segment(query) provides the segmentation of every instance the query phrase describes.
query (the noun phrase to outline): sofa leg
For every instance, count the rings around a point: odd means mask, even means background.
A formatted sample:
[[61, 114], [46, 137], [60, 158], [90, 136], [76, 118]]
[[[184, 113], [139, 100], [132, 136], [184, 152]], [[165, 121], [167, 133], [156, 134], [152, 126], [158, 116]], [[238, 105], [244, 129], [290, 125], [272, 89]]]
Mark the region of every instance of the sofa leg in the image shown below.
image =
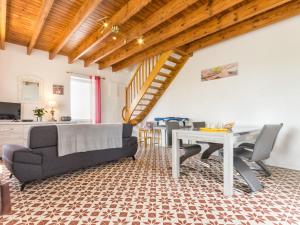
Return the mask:
[[136, 160], [135, 156], [132, 156], [132, 159], [135, 160]]
[[23, 191], [26, 185], [26, 183], [22, 183], [21, 186], [20, 191]]
[[9, 177], [11, 179], [13, 176], [12, 172]]

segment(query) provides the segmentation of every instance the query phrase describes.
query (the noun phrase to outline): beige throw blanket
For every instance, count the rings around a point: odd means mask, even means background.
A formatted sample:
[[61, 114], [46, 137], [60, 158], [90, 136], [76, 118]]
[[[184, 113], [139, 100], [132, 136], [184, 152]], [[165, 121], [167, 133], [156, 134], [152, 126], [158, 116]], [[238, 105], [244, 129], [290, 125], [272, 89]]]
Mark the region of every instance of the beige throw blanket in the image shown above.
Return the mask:
[[57, 125], [58, 133], [58, 156], [62, 156], [79, 152], [84, 152], [89, 151], [106, 149], [113, 148], [122, 148], [122, 134], [123, 124], [77, 124], [75, 125]]

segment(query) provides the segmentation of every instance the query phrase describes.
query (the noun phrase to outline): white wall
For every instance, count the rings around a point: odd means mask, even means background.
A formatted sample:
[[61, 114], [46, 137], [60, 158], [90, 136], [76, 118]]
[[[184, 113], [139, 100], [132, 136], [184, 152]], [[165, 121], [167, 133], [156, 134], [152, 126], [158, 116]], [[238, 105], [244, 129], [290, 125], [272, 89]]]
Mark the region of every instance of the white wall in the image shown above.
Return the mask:
[[[49, 99], [55, 100], [59, 103], [57, 111], [56, 118], [58, 118], [63, 115], [70, 115], [70, 74], [65, 73], [68, 71], [87, 74], [100, 75], [107, 78], [102, 82], [102, 114], [103, 122], [122, 122], [121, 111], [124, 104], [124, 87], [130, 76], [130, 71], [126, 70], [116, 73], [112, 73], [110, 69], [99, 71], [97, 65], [86, 68], [84, 68], [82, 60], [72, 64], [68, 64], [67, 57], [58, 55], [54, 60], [49, 60], [47, 52], [36, 50], [30, 56], [26, 55], [26, 47], [6, 43], [6, 50], [0, 50], [0, 101], [15, 102], [19, 102], [18, 93], [18, 81], [19, 77], [28, 75], [37, 77], [43, 80], [44, 86], [44, 100], [39, 106], [45, 106]], [[32, 110], [37, 105], [29, 104], [23, 104], [22, 109], [22, 118], [34, 118]], [[52, 94], [52, 85], [55, 84], [64, 85], [65, 90], [65, 94], [61, 96]], [[108, 91], [115, 88], [119, 88], [119, 94], [115, 95], [115, 91]]]
[[[239, 125], [256, 125], [260, 126], [266, 123], [278, 123], [283, 122], [284, 126], [281, 132], [275, 149], [268, 163], [274, 165], [300, 170], [300, 43], [300, 17], [298, 16], [265, 28], [230, 40], [196, 52], [188, 62], [155, 107], [148, 118], [150, 120], [157, 116], [183, 116], [188, 117], [195, 121], [202, 121], [219, 122], [234, 121]], [[239, 62], [239, 76], [210, 81], [201, 82], [201, 70], [234, 62]]]
[[101, 76], [105, 76], [106, 78], [105, 80], [101, 80], [102, 84], [102, 96], [107, 96], [106, 98], [102, 97], [102, 118], [103, 122], [123, 122], [121, 114], [122, 109], [125, 105], [125, 88], [129, 81], [132, 74], [132, 68], [113, 73], [109, 70], [100, 71]]

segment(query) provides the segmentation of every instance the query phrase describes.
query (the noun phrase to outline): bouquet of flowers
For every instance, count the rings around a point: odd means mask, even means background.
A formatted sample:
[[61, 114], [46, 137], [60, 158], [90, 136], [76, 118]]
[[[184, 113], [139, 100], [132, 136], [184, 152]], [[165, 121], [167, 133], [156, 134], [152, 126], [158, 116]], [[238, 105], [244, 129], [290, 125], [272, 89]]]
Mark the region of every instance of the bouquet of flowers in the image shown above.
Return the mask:
[[44, 109], [46, 108], [35, 108], [33, 111], [34, 115], [37, 117], [37, 121], [40, 121], [38, 120], [42, 121], [43, 116], [48, 112]]

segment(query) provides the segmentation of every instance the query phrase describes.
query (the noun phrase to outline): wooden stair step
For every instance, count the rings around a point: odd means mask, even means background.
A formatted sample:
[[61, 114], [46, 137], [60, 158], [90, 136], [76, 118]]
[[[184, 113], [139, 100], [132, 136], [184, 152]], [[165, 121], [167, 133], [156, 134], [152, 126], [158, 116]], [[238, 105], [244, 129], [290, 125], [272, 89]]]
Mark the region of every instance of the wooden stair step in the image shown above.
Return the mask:
[[178, 59], [174, 57], [170, 56], [168, 59], [168, 61], [170, 61], [174, 63], [178, 64], [182, 63], [182, 60], [180, 59]]
[[162, 68], [172, 71], [176, 69], [176, 67], [174, 66], [172, 66], [165, 64], [162, 66]]
[[174, 52], [179, 55], [183, 56], [187, 56], [189, 55], [185, 52], [179, 49], [175, 49]]
[[161, 94], [157, 93], [146, 92], [145, 94], [150, 95], [159, 96]]
[[148, 104], [144, 104], [140, 103], [137, 105], [142, 106], [148, 106]]
[[151, 89], [160, 90], [164, 90], [160, 87], [152, 86], [148, 87]]
[[143, 98], [140, 100], [147, 101], [152, 101], [154, 99], [150, 98]]
[[173, 77], [172, 76], [168, 74], [161, 72], [159, 72], [158, 75], [161, 76], [169, 78]]
[[139, 111], [135, 111], [135, 109], [132, 114], [133, 116], [137, 116], [141, 114], [141, 111], [137, 110]]
[[154, 78], [153, 82], [163, 84], [166, 82], [161, 80], [155, 79]]

